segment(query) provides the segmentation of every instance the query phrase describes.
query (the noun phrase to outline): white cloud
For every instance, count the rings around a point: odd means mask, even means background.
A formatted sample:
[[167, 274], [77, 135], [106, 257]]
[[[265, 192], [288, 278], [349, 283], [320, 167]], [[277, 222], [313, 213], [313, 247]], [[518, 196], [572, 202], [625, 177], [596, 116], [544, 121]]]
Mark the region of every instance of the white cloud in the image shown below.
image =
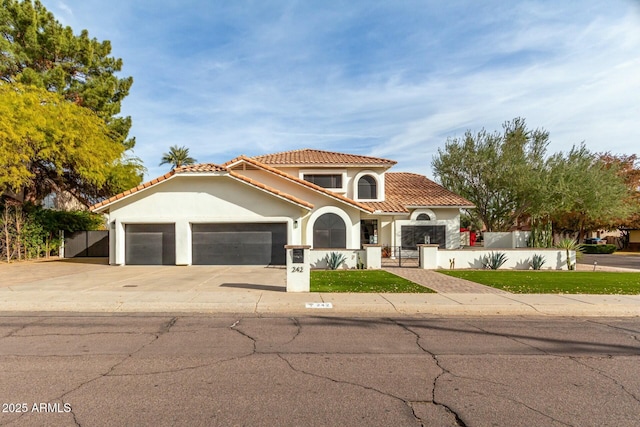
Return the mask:
[[[166, 172], [157, 166], [163, 151], [173, 144], [186, 145], [199, 161], [223, 162], [241, 153], [253, 154], [307, 147], [356, 152], [400, 160], [396, 168], [430, 174], [431, 157], [449, 136], [461, 136], [466, 128], [499, 130], [503, 122], [521, 115], [531, 128], [542, 127], [551, 132], [551, 151], [565, 150], [584, 140], [592, 151], [637, 152], [640, 138], [638, 95], [640, 91], [640, 12], [632, 2], [577, 2], [517, 1], [506, 7], [503, 2], [387, 3], [354, 2], [316, 6], [305, 3], [255, 3], [253, 9], [240, 1], [212, 7], [206, 2], [187, 2], [178, 13], [161, 2], [117, 2], [108, 8], [97, 1], [67, 1], [74, 30], [88, 28], [92, 36], [115, 40], [113, 54], [124, 59], [124, 75], [133, 75], [135, 82], [130, 96], [125, 100], [123, 113], [134, 117], [132, 133], [137, 139], [136, 154], [144, 159], [151, 177]], [[65, 10], [62, 1], [56, 12]]]

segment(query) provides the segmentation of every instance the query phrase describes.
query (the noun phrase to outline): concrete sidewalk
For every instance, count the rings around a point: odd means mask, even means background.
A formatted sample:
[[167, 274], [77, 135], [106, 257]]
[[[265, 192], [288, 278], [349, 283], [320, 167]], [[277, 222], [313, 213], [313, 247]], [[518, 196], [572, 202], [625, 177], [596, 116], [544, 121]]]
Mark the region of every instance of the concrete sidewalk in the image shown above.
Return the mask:
[[284, 269], [227, 267], [114, 267], [98, 264], [73, 265], [73, 263], [53, 262], [11, 265], [0, 268], [0, 312], [99, 312], [112, 313], [159, 312], [242, 313], [260, 315], [353, 315], [360, 316], [471, 315], [629, 316], [640, 316], [640, 295], [535, 295], [513, 294], [469, 282], [449, 278], [435, 272], [413, 269], [408, 272], [393, 271], [436, 290], [437, 294], [387, 294], [285, 293]]

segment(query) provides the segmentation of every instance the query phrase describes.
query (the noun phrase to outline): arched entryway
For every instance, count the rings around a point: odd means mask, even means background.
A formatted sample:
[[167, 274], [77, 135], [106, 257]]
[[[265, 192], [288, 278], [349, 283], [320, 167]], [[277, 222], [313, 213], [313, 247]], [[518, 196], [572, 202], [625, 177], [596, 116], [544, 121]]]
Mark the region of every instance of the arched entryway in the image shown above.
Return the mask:
[[334, 213], [326, 213], [318, 217], [313, 226], [313, 246], [315, 249], [326, 248], [346, 248], [346, 225], [343, 219], [338, 215]]

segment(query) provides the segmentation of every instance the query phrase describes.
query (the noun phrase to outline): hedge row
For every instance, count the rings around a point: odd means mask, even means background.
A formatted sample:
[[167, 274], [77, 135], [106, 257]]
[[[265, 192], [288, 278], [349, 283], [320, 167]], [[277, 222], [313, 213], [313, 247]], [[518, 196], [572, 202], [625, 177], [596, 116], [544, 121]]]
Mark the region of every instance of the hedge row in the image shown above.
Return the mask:
[[582, 252], [588, 254], [609, 254], [613, 253], [617, 249], [616, 245], [608, 244], [583, 244], [582, 247], [583, 248]]

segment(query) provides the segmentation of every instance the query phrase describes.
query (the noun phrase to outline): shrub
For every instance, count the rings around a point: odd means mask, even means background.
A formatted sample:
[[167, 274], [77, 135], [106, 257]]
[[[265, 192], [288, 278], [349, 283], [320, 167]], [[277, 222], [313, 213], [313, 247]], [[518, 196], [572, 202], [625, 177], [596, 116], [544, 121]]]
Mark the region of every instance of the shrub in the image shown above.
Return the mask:
[[616, 251], [616, 245], [608, 244], [582, 244], [583, 252], [587, 254], [610, 254]]
[[332, 270], [336, 270], [337, 269], [346, 261], [347, 257], [343, 254], [336, 252], [331, 252], [331, 253], [327, 255], [325, 259], [328, 267]]
[[505, 263], [508, 259], [505, 253], [501, 252], [491, 252], [491, 253], [482, 258], [482, 262], [483, 268], [488, 269], [496, 270]]
[[574, 266], [571, 262], [570, 255], [570, 251], [576, 251], [576, 260], [582, 255], [584, 248], [583, 250], [584, 245], [578, 244], [575, 240], [571, 239], [562, 239], [556, 246], [556, 248], [563, 249], [566, 251], [566, 261], [568, 270], [573, 270]]
[[544, 255], [538, 254], [534, 254], [532, 258], [531, 265], [531, 266], [533, 270], [540, 270], [545, 263], [546, 261]]

